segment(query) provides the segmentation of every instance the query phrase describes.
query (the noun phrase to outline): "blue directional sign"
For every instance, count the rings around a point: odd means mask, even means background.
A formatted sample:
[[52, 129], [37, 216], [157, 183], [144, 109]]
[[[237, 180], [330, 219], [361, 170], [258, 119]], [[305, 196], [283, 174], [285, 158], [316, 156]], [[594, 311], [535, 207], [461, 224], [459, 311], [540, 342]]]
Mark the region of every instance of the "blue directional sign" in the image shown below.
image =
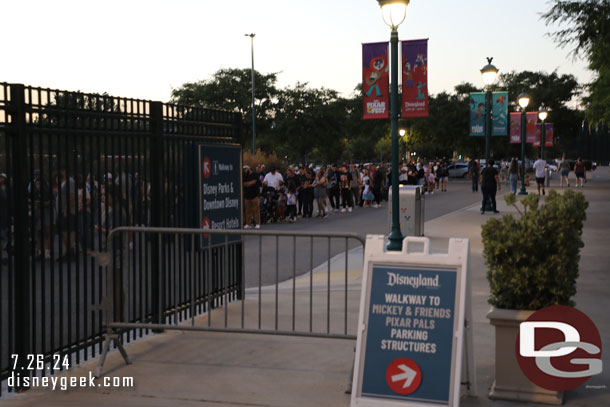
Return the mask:
[[[197, 151], [199, 182], [198, 200], [199, 204], [199, 227], [206, 229], [240, 229], [242, 222], [241, 176], [242, 172], [241, 163], [241, 150], [239, 146], [231, 145], [220, 145], [200, 144]], [[224, 242], [225, 236], [215, 234], [212, 238], [212, 244]], [[240, 240], [240, 236], [229, 236], [228, 241]], [[202, 244], [207, 244], [207, 236], [203, 235]]]
[[393, 265], [389, 264], [372, 264], [370, 295], [362, 378], [362, 396], [366, 397], [448, 405], [451, 398], [452, 369], [454, 346], [457, 276], [457, 267]]

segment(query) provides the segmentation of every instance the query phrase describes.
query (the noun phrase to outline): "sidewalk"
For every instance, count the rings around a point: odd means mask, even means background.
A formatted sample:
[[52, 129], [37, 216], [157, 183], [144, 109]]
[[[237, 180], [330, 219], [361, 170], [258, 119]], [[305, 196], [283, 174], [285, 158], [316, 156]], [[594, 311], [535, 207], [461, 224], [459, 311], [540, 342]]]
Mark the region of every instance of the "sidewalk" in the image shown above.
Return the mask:
[[[345, 394], [354, 356], [355, 341], [258, 335], [169, 331], [127, 345], [126, 350], [135, 363], [125, 366], [117, 351], [112, 351], [105, 362], [104, 375], [111, 377], [133, 377], [135, 386], [131, 388], [78, 388], [67, 391], [36, 389], [1, 400], [3, 406], [223, 406], [349, 406], [349, 395]], [[583, 386], [566, 394], [565, 406], [610, 406], [610, 359], [607, 355], [610, 350], [610, 295], [610, 182], [608, 166], [593, 173], [586, 188], [577, 190], [584, 192], [589, 203], [583, 238], [585, 245], [581, 252], [580, 269], [576, 307], [587, 314], [597, 325], [603, 342], [605, 368], [603, 373], [592, 378], [587, 384], [601, 388], [587, 388]], [[486, 317], [490, 307], [487, 303], [488, 287], [480, 237], [480, 226], [490, 217], [516, 212], [505, 205], [502, 197], [506, 192], [504, 185], [497, 202], [500, 215], [480, 214], [478, 203], [425, 223], [425, 234], [432, 239], [432, 251], [446, 251], [448, 237], [466, 237], [470, 239], [470, 274], [472, 288], [475, 352], [479, 398], [463, 398], [461, 406], [515, 406], [524, 404], [490, 401], [486, 396], [493, 379], [494, 332]], [[325, 329], [328, 265], [324, 264], [310, 273], [282, 283], [278, 286], [278, 296], [282, 305], [278, 311], [278, 323], [281, 327], [290, 326], [292, 319], [292, 304], [285, 304], [293, 291], [307, 294], [296, 298], [297, 330], [309, 324], [309, 284], [314, 287], [312, 308], [314, 315], [314, 329]], [[331, 332], [341, 332], [345, 329], [342, 314], [345, 298], [335, 292], [344, 290], [345, 272], [344, 254], [331, 260], [330, 282], [335, 300], [331, 301]], [[362, 267], [362, 252], [356, 249], [348, 254], [348, 332], [353, 334], [358, 312]], [[70, 376], [83, 377], [96, 367], [97, 359], [68, 371]], [[240, 303], [230, 304], [228, 311], [230, 325], [239, 319]], [[257, 325], [258, 314], [246, 313], [246, 327]], [[261, 295], [263, 299], [275, 297], [275, 286], [263, 288]], [[246, 301], [257, 301], [258, 290], [247, 290]], [[216, 309], [211, 317], [215, 321], [223, 319], [224, 309]], [[275, 322], [272, 317], [261, 320], [263, 327], [273, 327]], [[273, 306], [269, 305], [262, 315], [274, 315]], [[207, 315], [197, 318], [197, 324], [207, 324]]]

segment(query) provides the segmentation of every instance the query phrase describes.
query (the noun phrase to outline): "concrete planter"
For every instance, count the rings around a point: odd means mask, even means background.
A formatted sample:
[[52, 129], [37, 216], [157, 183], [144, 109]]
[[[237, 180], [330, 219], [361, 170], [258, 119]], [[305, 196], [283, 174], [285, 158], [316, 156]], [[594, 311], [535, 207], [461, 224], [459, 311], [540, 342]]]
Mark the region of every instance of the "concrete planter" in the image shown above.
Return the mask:
[[522, 372], [518, 364], [515, 352], [515, 345], [520, 323], [525, 321], [535, 311], [500, 309], [492, 308], [487, 317], [495, 328], [495, 378], [488, 397], [494, 399], [510, 400], [558, 405], [563, 405], [564, 392], [551, 391], [540, 387], [531, 382]]

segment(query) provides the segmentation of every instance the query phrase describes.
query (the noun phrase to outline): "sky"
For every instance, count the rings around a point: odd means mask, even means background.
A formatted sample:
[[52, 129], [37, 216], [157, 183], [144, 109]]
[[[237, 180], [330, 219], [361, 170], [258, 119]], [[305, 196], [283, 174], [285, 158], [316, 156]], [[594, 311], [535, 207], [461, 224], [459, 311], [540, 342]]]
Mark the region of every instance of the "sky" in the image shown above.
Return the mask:
[[[254, 33], [254, 68], [263, 73], [278, 72], [278, 86], [283, 87], [306, 81], [310, 86], [331, 88], [348, 97], [361, 80], [362, 43], [389, 41], [390, 29], [384, 24], [377, 1], [373, 0], [175, 0], [169, 1], [97, 0], [0, 0], [0, 35], [3, 40], [0, 52], [0, 81], [30, 85], [169, 102], [171, 90], [187, 82], [210, 79], [217, 70], [223, 68], [251, 68], [251, 42], [245, 33]], [[400, 40], [429, 38], [428, 68], [430, 93], [451, 92], [456, 84], [467, 82], [483, 87], [480, 71], [489, 56], [501, 72], [529, 70], [573, 74], [583, 84], [593, 77], [583, 60], [572, 60], [568, 49], [559, 48], [546, 34], [553, 29], [540, 20], [540, 14], [551, 7], [546, 0], [517, 0], [510, 2], [495, 0], [411, 0], [405, 20], [398, 29]]]

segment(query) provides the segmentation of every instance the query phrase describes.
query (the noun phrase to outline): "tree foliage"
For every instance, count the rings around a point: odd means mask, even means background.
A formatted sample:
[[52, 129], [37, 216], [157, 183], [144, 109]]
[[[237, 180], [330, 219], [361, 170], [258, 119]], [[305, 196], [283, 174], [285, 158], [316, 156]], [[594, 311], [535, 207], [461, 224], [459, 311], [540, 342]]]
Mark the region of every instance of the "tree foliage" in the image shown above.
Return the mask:
[[[293, 162], [333, 162], [344, 161], [371, 162], [381, 159], [390, 161], [390, 120], [363, 120], [363, 105], [360, 84], [349, 97], [342, 97], [333, 89], [311, 87], [305, 82], [282, 88], [277, 88], [277, 73], [263, 74], [256, 72], [256, 119], [257, 147], [267, 153], [276, 153], [278, 157]], [[482, 157], [484, 149], [483, 138], [469, 136], [469, 93], [482, 90], [471, 83], [459, 83], [452, 92], [443, 92], [429, 97], [429, 117], [421, 118], [399, 119], [399, 128], [406, 130], [407, 136], [401, 142], [401, 151], [417, 152], [417, 157], [428, 160], [452, 157], [454, 153], [470, 157]], [[573, 75], [527, 71], [502, 74], [497, 89], [508, 89], [513, 111], [517, 94], [526, 88], [532, 97], [531, 107], [535, 111], [541, 102], [552, 109], [550, 120], [556, 124], [555, 136], [567, 141], [579, 134], [583, 116], [579, 111], [568, 108], [568, 102], [581, 90]], [[251, 86], [249, 69], [221, 69], [207, 80], [185, 84], [172, 91], [172, 102], [242, 112], [246, 121], [243, 146], [249, 150], [251, 137]], [[518, 155], [518, 146], [509, 144], [506, 137], [493, 137], [492, 142], [492, 155], [501, 158]]]
[[564, 146], [579, 136], [581, 124], [584, 117], [582, 112], [568, 106], [575, 96], [579, 96], [581, 88], [576, 78], [570, 74], [559, 75], [556, 70], [550, 73], [540, 71], [536, 72], [528, 71], [516, 72], [515, 71], [499, 75], [500, 86], [509, 91], [509, 111], [520, 111], [517, 101], [517, 95], [524, 91], [530, 96], [530, 100], [527, 111], [537, 111], [541, 105], [546, 106], [550, 111], [547, 121], [554, 123], [555, 135], [555, 152], [558, 157], [565, 150]]
[[[245, 129], [245, 141], [251, 140], [252, 130], [252, 113], [251, 109], [252, 97], [251, 69], [220, 69], [208, 80], [186, 83], [178, 88], [172, 90], [171, 102], [180, 104], [233, 111], [241, 113], [246, 123]], [[256, 129], [263, 134], [270, 129], [275, 108], [275, 101], [279, 93], [276, 86], [278, 73], [262, 74], [255, 70], [255, 95]]]
[[596, 73], [596, 77], [588, 86], [589, 95], [583, 99], [587, 106], [587, 116], [591, 121], [610, 122], [610, 2], [606, 0], [554, 0], [552, 8], [541, 16], [548, 25], [555, 24], [566, 24], [566, 26], [550, 34], [561, 47], [574, 46], [570, 52], [575, 57], [584, 56], [589, 64], [589, 68]]

